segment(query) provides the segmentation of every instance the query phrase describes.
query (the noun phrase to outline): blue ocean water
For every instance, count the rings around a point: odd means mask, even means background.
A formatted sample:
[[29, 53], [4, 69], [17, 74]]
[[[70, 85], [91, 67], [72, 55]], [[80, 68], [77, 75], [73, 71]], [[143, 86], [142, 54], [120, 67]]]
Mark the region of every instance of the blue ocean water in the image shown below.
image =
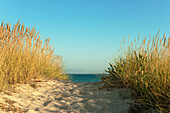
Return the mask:
[[70, 75], [71, 81], [76, 82], [98, 82], [102, 80], [98, 77], [103, 75], [101, 74], [67, 74]]

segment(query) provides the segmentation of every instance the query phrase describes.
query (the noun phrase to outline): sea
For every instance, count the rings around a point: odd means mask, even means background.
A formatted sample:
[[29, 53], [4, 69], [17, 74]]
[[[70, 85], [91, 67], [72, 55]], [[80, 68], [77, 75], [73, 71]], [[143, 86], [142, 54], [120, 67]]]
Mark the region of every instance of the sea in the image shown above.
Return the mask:
[[102, 80], [98, 77], [100, 77], [104, 74], [67, 74], [70, 75], [70, 78], [72, 82], [99, 82]]

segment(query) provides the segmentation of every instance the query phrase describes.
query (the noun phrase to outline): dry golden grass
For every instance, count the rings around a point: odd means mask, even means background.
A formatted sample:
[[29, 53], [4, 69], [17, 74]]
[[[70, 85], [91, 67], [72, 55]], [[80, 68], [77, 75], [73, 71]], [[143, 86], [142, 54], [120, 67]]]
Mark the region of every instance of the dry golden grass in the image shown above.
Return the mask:
[[0, 27], [0, 88], [1, 92], [3, 90], [12, 84], [21, 83], [28, 83], [33, 79], [39, 78], [50, 79], [64, 79], [64, 80], [68, 79], [68, 75], [64, 74], [62, 63], [62, 57], [54, 54], [54, 49], [53, 47], [49, 45], [50, 37], [49, 39], [45, 39], [45, 42], [42, 41], [42, 39], [38, 33], [36, 33], [35, 28], [30, 29], [30, 28], [24, 26], [24, 24], [20, 24], [20, 20], [12, 28], [10, 24], [4, 24], [3, 21]]
[[[135, 92], [134, 97], [138, 99], [136, 100], [142, 104], [142, 105], [146, 105], [152, 108], [161, 112], [169, 112], [170, 110], [170, 103], [169, 105], [170, 99], [170, 89], [169, 91], [170, 83], [170, 52], [169, 47], [170, 49], [170, 36], [168, 39], [164, 34], [162, 39], [159, 36], [159, 31], [158, 34], [152, 38], [146, 39], [146, 38], [141, 41], [138, 37], [138, 41], [133, 42], [127, 47], [122, 46], [121, 53], [121, 55], [115, 58], [113, 63], [110, 64], [110, 66], [107, 71], [110, 74], [102, 78], [105, 83], [105, 85], [109, 86], [113, 86], [115, 80], [118, 81], [125, 86], [131, 87]], [[125, 40], [123, 44], [124, 45], [126, 45]]]

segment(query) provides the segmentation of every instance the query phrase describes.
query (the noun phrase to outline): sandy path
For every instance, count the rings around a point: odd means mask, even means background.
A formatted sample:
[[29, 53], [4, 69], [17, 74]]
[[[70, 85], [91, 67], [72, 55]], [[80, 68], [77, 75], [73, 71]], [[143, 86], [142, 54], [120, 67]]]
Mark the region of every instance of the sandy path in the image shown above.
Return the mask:
[[31, 87], [28, 86], [30, 85], [21, 85], [17, 87], [15, 93], [14, 92], [9, 94], [7, 93], [0, 94], [0, 103], [4, 103], [3, 104], [7, 103], [7, 99], [13, 101], [12, 106], [17, 106], [23, 109], [25, 109], [25, 112], [30, 113], [50, 113], [54, 112], [61, 113], [127, 113], [129, 108], [132, 101], [130, 94], [130, 90], [129, 89], [121, 88], [113, 88], [112, 91], [107, 91], [103, 89], [102, 90], [98, 90], [99, 84], [93, 83], [76, 83], [59, 81], [57, 80], [58, 81], [38, 82], [36, 86], [40, 86], [39, 87], [35, 89]]

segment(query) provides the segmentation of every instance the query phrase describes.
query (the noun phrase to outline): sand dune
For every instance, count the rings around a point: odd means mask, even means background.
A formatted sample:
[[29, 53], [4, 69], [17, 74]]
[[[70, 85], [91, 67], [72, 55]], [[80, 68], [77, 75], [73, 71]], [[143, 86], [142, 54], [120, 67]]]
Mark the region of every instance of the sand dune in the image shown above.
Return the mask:
[[[14, 111], [30, 113], [50, 113], [54, 112], [61, 113], [127, 113], [130, 106], [130, 103], [132, 103], [132, 99], [130, 93], [130, 89], [124, 88], [114, 88], [109, 91], [105, 89], [103, 89], [99, 90], [100, 85], [96, 83], [75, 83], [56, 80], [54, 81], [53, 81], [36, 82], [36, 85], [32, 85], [32, 88], [30, 85], [26, 84], [18, 85], [13, 92], [5, 92], [0, 94], [0, 108], [3, 110], [0, 110], [1, 113], [11, 112]], [[38, 87], [34, 89], [33, 87]]]

